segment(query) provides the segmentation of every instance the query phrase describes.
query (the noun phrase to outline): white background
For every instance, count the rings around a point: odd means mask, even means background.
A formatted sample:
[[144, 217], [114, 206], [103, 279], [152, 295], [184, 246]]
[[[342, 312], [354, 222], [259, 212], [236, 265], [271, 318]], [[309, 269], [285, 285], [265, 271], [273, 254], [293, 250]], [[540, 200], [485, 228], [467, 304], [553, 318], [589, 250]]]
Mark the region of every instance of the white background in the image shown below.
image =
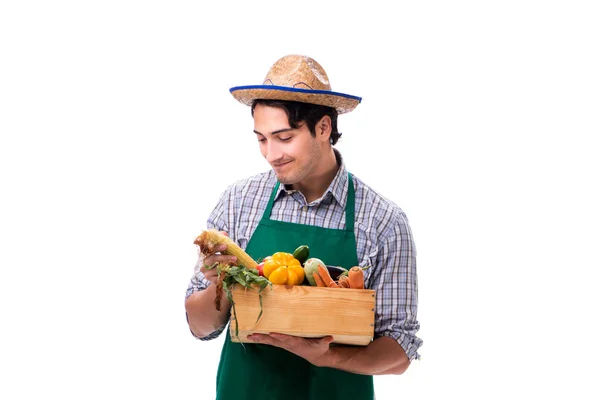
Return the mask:
[[93, 1], [5, 1], [0, 7], [0, 312], [0, 398], [123, 399], [212, 399], [221, 339], [208, 343], [193, 340], [186, 326], [183, 301], [197, 253], [192, 243], [224, 188], [234, 181], [268, 169], [255, 144], [249, 108], [237, 103], [227, 91], [232, 86], [261, 83], [269, 67], [281, 56], [294, 53], [310, 55], [325, 67], [334, 90], [364, 97], [361, 106], [338, 120], [343, 137], [339, 145], [349, 169], [403, 209], [409, 217], [418, 251], [421, 357], [403, 376], [375, 377], [377, 399], [406, 399], [597, 398], [598, 316], [599, 222], [598, 145], [600, 97], [599, 14], [593, 1], [427, 1], [398, 3], [393, 10], [381, 1], [227, 2]]

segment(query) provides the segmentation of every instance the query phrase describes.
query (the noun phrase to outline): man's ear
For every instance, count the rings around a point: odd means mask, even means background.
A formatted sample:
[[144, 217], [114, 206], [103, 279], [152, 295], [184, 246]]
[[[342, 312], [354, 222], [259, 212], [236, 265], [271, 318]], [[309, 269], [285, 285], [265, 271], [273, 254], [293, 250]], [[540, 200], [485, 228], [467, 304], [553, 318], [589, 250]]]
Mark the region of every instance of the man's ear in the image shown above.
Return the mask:
[[321, 141], [329, 142], [330, 136], [332, 131], [331, 120], [330, 116], [324, 115], [318, 122], [315, 127], [317, 138]]

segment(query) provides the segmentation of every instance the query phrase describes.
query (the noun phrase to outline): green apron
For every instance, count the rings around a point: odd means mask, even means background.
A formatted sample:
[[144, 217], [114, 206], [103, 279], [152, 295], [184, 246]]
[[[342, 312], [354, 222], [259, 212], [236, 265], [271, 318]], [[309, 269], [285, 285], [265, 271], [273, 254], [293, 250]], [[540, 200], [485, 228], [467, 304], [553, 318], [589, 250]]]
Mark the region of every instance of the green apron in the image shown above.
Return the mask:
[[[373, 377], [369, 375], [358, 375], [331, 368], [314, 366], [302, 358], [283, 349], [268, 345], [245, 343], [244, 347], [239, 343], [232, 343], [228, 327], [217, 374], [217, 400], [297, 400], [333, 400], [337, 399], [370, 400], [374, 399]], [[299, 245], [307, 244], [312, 255], [321, 259], [329, 265], [341, 266], [348, 269], [358, 264], [356, 252], [356, 240], [354, 234], [354, 187], [349, 173], [345, 230], [330, 229], [314, 226], [276, 221], [270, 219], [273, 204], [280, 182], [276, 184], [262, 218], [247, 246], [246, 252], [255, 259], [260, 259], [278, 251], [293, 252]]]

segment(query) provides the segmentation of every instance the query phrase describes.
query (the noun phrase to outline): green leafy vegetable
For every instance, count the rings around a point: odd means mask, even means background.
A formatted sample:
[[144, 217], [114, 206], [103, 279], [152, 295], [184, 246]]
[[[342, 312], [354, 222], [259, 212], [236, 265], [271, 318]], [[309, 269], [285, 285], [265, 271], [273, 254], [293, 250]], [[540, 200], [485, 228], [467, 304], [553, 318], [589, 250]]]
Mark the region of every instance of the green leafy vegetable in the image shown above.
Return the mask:
[[[219, 264], [217, 267], [217, 271], [219, 275], [219, 280], [225, 293], [227, 298], [231, 302], [233, 316], [235, 321], [235, 334], [239, 341], [239, 336], [238, 322], [232, 292], [233, 287], [236, 283], [241, 285], [248, 290], [256, 290], [252, 285], [257, 285], [259, 290], [257, 290], [259, 297], [260, 311], [255, 324], [258, 322], [263, 313], [262, 304], [262, 291], [268, 286], [272, 285], [270, 281], [266, 278], [258, 275], [256, 270], [246, 268], [242, 266], [230, 266], [226, 264]], [[218, 293], [219, 299], [221, 295]]]

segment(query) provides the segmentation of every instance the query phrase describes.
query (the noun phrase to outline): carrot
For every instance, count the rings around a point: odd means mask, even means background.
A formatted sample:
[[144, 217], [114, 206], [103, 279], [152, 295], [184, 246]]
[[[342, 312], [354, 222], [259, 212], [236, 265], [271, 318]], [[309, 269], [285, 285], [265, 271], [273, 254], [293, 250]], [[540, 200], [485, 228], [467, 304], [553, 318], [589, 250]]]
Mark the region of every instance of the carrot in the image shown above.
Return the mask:
[[357, 289], [364, 289], [364, 274], [363, 270], [359, 267], [358, 266], [354, 266], [349, 270], [348, 277], [350, 288]]
[[319, 276], [317, 272], [314, 272], [313, 275], [313, 277], [317, 285], [317, 287], [325, 287], [325, 285], [322, 280], [320, 276]]
[[327, 269], [324, 265], [320, 264], [318, 266], [318, 271], [319, 275], [325, 286], [326, 287], [339, 287], [335, 281], [332, 278]]
[[347, 275], [343, 275], [338, 278], [338, 285], [342, 288], [350, 288], [349, 281], [349, 279]]

